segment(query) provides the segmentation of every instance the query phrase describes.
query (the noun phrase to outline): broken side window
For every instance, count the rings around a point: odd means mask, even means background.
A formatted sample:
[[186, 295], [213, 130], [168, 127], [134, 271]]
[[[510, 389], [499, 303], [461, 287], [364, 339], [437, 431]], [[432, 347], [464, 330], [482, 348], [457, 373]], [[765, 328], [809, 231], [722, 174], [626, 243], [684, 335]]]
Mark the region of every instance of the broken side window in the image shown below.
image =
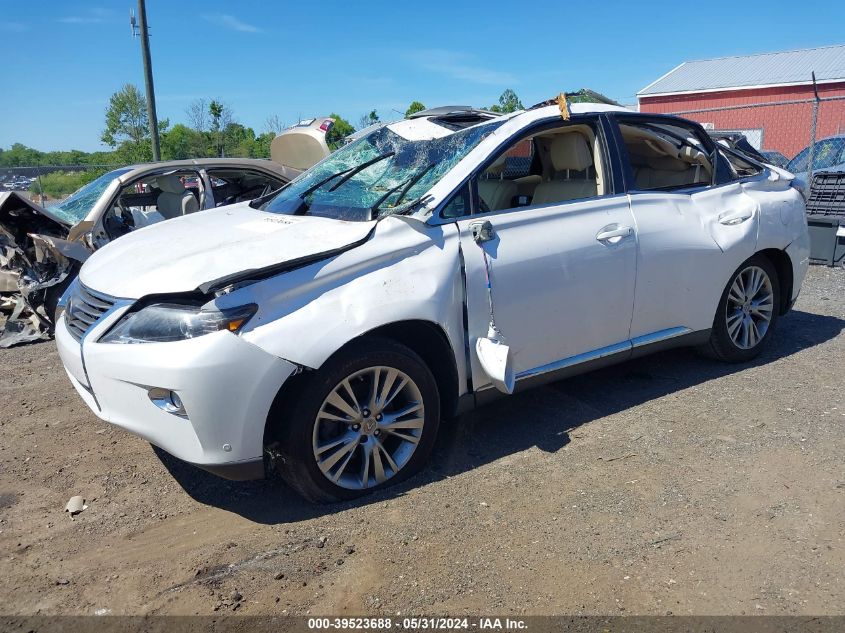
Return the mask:
[[555, 204], [605, 195], [605, 163], [600, 151], [595, 126], [589, 122], [577, 122], [539, 131], [518, 138], [488, 164], [477, 178], [478, 208], [480, 212], [497, 211]]
[[628, 162], [633, 178], [635, 190], [666, 190], [711, 185], [713, 169], [708, 151], [697, 136], [693, 128], [685, 125], [681, 121], [669, 123], [646, 121], [622, 120], [619, 126], [627, 153]]
[[252, 200], [263, 196], [283, 186], [284, 182], [281, 178], [275, 178], [261, 172], [241, 169], [228, 168], [207, 170], [211, 182], [213, 199], [216, 207]]
[[128, 183], [121, 190], [103, 219], [105, 229], [110, 238], [114, 239], [139, 228], [198, 211], [205, 206], [205, 188], [200, 174], [195, 170], [181, 170], [172, 172], [148, 174]]

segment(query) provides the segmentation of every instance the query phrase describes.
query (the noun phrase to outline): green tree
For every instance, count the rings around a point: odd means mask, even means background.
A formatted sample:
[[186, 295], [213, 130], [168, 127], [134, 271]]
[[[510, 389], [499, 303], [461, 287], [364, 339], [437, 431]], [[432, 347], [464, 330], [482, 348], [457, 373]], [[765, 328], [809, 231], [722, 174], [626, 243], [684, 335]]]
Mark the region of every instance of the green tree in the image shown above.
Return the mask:
[[224, 106], [219, 102], [213, 99], [209, 104], [209, 113], [212, 119], [211, 128], [215, 141], [218, 156], [222, 156], [223, 148], [221, 130], [221, 121], [224, 111]]
[[60, 198], [72, 193], [95, 178], [103, 174], [104, 170], [100, 169], [98, 170], [74, 171], [59, 171], [45, 174], [31, 184], [30, 188], [30, 192], [37, 194], [43, 193], [52, 198]]
[[359, 120], [359, 129], [362, 129], [374, 124], [379, 123], [380, 119], [375, 109], [373, 109], [367, 114], [362, 115]]
[[161, 135], [161, 154], [163, 160], [178, 160], [205, 156], [207, 152], [206, 148], [207, 142], [203, 134], [192, 129], [181, 123], [173, 126], [173, 128]]
[[410, 104], [405, 113], [405, 117], [407, 118], [416, 113], [422, 111], [426, 109], [425, 105], [419, 101], [415, 101]]
[[234, 123], [234, 118], [233, 113], [230, 107], [215, 99], [212, 99], [209, 104], [209, 114], [211, 118], [211, 132], [214, 142], [215, 151], [214, 156], [225, 156], [225, 132], [230, 124]]
[[515, 111], [525, 109], [519, 98], [512, 89], [506, 89], [499, 98], [499, 103], [492, 105], [489, 109], [494, 112], [501, 113], [510, 113]]
[[254, 157], [255, 133], [253, 129], [244, 126], [239, 123], [231, 122], [223, 132], [224, 146], [224, 155], [232, 157]]
[[20, 143], [15, 143], [7, 150], [0, 150], [0, 166], [7, 167], [29, 166], [34, 165], [43, 164], [44, 153]]
[[334, 151], [343, 145], [344, 139], [356, 130], [349, 122], [339, 115], [335, 113], [331, 113], [328, 117], [333, 119], [334, 123], [326, 134], [326, 142], [331, 150]]
[[152, 153], [148, 125], [147, 108], [146, 99], [137, 87], [131, 84], [126, 84], [117, 92], [112, 95], [106, 113], [106, 125], [101, 137], [101, 141], [114, 148], [118, 148], [118, 154], [128, 162], [135, 162], [152, 159]]
[[254, 145], [254, 157], [259, 158], [270, 158], [270, 147], [271, 143], [276, 136], [276, 133], [272, 131], [264, 132], [256, 138]]

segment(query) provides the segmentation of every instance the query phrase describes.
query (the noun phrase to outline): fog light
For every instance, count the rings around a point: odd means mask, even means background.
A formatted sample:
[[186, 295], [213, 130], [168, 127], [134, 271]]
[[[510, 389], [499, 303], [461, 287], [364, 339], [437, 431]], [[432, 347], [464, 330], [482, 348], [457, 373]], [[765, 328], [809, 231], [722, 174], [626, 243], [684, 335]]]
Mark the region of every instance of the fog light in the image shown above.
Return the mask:
[[157, 407], [166, 412], [181, 417], [187, 417], [187, 413], [180, 397], [175, 391], [161, 388], [154, 388], [149, 390], [148, 394], [150, 399]]

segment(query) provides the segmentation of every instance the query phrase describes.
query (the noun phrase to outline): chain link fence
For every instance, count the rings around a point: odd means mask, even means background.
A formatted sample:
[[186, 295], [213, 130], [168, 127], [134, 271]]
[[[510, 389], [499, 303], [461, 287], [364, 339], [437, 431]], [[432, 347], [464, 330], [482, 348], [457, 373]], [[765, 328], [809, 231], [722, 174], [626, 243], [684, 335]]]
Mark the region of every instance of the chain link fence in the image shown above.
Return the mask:
[[742, 133], [750, 144], [760, 151], [774, 164], [784, 167], [797, 174], [806, 174], [806, 182], [811, 184], [813, 171], [845, 171], [845, 95], [834, 95], [776, 101], [764, 101], [695, 109], [685, 109], [683, 102], [662, 105], [660, 112], [681, 116], [699, 122], [709, 131], [721, 133]]

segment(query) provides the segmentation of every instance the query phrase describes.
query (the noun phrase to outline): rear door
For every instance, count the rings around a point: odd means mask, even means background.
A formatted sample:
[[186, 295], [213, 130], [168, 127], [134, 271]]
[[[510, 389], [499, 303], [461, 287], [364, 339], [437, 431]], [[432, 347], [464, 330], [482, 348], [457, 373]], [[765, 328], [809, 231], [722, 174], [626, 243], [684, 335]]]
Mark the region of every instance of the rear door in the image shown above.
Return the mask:
[[630, 337], [635, 345], [711, 327], [720, 296], [732, 272], [755, 251], [759, 210], [755, 200], [744, 194], [740, 181], [724, 175], [725, 163], [712, 165], [715, 147], [696, 125], [682, 122], [639, 118], [621, 119], [616, 130], [625, 164], [629, 197], [638, 232], [636, 291]]

